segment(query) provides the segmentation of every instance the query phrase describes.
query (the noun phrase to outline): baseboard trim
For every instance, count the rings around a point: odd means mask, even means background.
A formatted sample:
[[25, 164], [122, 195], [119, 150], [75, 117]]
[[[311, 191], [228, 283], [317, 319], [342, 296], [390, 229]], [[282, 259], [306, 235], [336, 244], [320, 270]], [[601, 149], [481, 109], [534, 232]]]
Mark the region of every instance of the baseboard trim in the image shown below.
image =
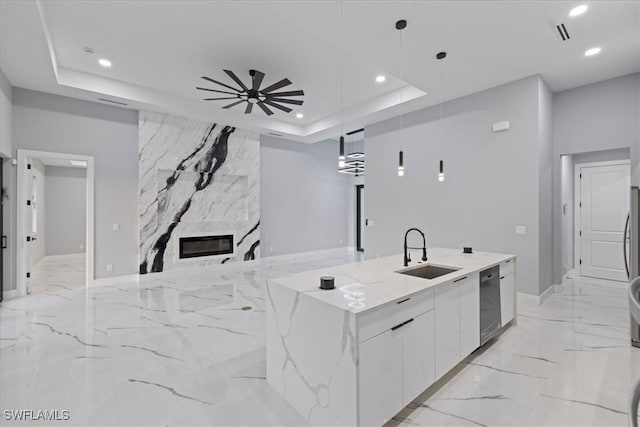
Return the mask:
[[545, 303], [554, 293], [558, 293], [561, 289], [561, 285], [552, 284], [540, 295], [538, 296], [520, 292], [517, 293], [518, 304], [529, 305], [535, 305], [539, 306]]
[[552, 284], [538, 297], [538, 305], [541, 305], [549, 299], [556, 291], [556, 285]]
[[302, 252], [298, 252], [290, 254], [286, 254], [270, 256], [265, 256], [261, 257], [262, 263], [267, 263], [287, 261], [293, 261], [313, 257], [320, 256], [341, 255], [355, 252], [355, 247], [351, 246], [341, 247]]
[[23, 296], [17, 289], [12, 289], [14, 290], [9, 290], [3, 291], [3, 301], [6, 300], [17, 298]]
[[171, 270], [160, 272], [144, 274], [137, 274], [123, 275], [104, 278], [94, 279], [87, 287], [92, 287], [117, 284], [126, 282], [129, 283], [133, 282], [140, 283], [148, 282], [156, 279], [167, 278], [175, 275], [179, 275], [183, 274], [187, 271], [198, 270], [209, 270], [218, 273], [224, 273], [254, 268], [261, 264], [260, 258], [256, 260], [230, 263], [231, 264], [214, 264], [203, 266]]

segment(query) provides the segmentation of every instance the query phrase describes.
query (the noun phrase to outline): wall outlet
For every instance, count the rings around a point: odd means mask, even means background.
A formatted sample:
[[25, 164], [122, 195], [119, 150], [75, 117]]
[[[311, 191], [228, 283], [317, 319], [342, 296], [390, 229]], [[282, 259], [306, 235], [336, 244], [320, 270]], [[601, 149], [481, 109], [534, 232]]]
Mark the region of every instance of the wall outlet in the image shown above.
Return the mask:
[[84, 250], [84, 245], [82, 244], [80, 244], [79, 247], [80, 250]]
[[515, 233], [518, 235], [526, 235], [526, 226], [516, 226], [515, 229]]
[[106, 271], [111, 272], [113, 269], [113, 264], [107, 264], [106, 267]]
[[112, 227], [113, 231], [116, 232], [114, 231], [119, 231], [120, 228], [119, 224], [115, 223], [114, 223]]
[[274, 249], [271, 245], [269, 248], [269, 252], [273, 252], [274, 250]]
[[340, 239], [339, 242], [341, 245], [343, 243], [343, 239]]

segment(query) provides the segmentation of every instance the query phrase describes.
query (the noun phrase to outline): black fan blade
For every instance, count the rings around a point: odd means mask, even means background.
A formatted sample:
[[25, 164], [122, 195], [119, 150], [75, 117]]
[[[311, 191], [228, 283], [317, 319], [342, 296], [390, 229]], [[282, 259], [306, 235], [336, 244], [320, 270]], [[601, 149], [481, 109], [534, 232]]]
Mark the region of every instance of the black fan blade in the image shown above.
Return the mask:
[[233, 95], [238, 95], [237, 93], [227, 92], [229, 91], [224, 91], [213, 89], [206, 88], [200, 87], [196, 87], [196, 89], [200, 90], [209, 91], [213, 92], [226, 94]]
[[267, 94], [272, 97], [291, 96], [303, 96], [304, 92], [301, 90], [296, 90], [295, 91], [281, 92], [277, 93], [273, 93]]
[[222, 86], [235, 91], [238, 92], [242, 92], [241, 90], [230, 86], [221, 82], [215, 80], [211, 78], [204, 76], [201, 77], [201, 78], [211, 82]]
[[262, 101], [261, 101], [256, 104], [266, 113], [264, 114], [270, 115], [268, 116], [275, 114], [267, 107], [266, 107]]
[[206, 98], [202, 100], [208, 101], [221, 100], [238, 99], [238, 97], [222, 97], [218, 98]]
[[258, 91], [261, 84], [265, 76], [265, 74], [259, 71], [255, 70], [254, 71], [252, 89]]
[[252, 112], [253, 104], [249, 102], [247, 102], [247, 106], [244, 113], [246, 114], [250, 114]]
[[284, 106], [279, 105], [269, 100], [265, 100], [264, 103], [269, 105], [275, 108], [279, 109], [288, 113], [292, 111], [293, 110], [289, 108]]
[[286, 78], [260, 91], [263, 93], [267, 93], [281, 88], [287, 86], [291, 84], [291, 81], [287, 78]]
[[235, 106], [243, 102], [247, 102], [244, 100], [239, 100], [239, 101], [232, 103], [221, 108], [226, 109], [227, 109]]
[[293, 104], [298, 105], [302, 105], [304, 101], [300, 100], [294, 100], [281, 98], [269, 97], [267, 99], [270, 101], [275, 102]]
[[246, 92], [249, 90], [245, 84], [237, 77], [233, 71], [228, 70], [224, 70], [225, 73], [230, 77]]

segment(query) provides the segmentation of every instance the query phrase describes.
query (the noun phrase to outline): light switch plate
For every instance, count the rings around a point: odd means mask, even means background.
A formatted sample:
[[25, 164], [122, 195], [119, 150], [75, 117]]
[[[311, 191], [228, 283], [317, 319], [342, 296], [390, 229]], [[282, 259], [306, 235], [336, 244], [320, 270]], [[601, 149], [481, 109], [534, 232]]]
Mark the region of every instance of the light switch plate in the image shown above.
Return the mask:
[[526, 226], [516, 226], [515, 230], [516, 234], [521, 235], [526, 235]]
[[107, 264], [106, 267], [106, 271], [111, 272], [113, 269], [113, 265], [111, 264]]
[[113, 231], [119, 231], [119, 224], [113, 224]]

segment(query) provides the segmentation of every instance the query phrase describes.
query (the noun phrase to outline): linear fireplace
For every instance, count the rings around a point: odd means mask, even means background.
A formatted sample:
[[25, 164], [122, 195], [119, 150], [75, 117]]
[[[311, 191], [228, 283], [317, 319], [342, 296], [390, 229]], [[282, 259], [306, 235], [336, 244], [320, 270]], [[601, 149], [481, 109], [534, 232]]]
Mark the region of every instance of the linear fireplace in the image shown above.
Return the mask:
[[188, 259], [206, 257], [229, 256], [235, 256], [234, 234], [223, 234], [221, 235], [192, 235], [179, 237], [178, 242], [178, 260]]

